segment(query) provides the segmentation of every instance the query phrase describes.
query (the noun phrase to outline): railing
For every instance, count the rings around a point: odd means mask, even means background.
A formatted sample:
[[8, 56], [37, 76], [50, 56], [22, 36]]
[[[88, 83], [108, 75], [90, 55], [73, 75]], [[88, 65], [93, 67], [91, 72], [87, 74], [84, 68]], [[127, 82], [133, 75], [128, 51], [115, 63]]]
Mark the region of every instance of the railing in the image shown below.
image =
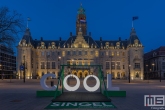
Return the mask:
[[[106, 94], [106, 96], [109, 100], [111, 98], [108, 96], [106, 84], [105, 84], [103, 72], [101, 71], [101, 67], [99, 67], [99, 72], [100, 86], [100, 90], [103, 95], [104, 95], [104, 90]], [[101, 86], [102, 84], [102, 83], [103, 81], [104, 89], [103, 91]]]
[[[106, 84], [104, 80], [104, 76], [102, 71], [101, 70], [101, 65], [89, 65], [92, 66], [98, 66], [99, 68], [98, 74], [100, 82], [100, 92], [104, 95], [105, 92], [107, 98], [110, 99], [110, 97], [108, 96]], [[62, 94], [63, 92], [63, 88], [64, 88], [63, 84], [64, 76], [64, 66], [68, 66], [66, 65], [62, 65], [62, 70], [61, 68], [60, 74], [58, 78], [58, 82], [57, 87], [55, 91], [54, 100], [57, 96], [57, 94], [60, 82], [61, 80], [62, 86]], [[104, 90], [102, 90], [102, 83], [104, 87]], [[79, 66], [81, 65], [76, 65]]]
[[64, 72], [64, 66], [62, 66], [62, 71], [60, 72], [60, 76], [58, 78], [58, 82], [57, 87], [55, 91], [54, 100], [57, 96], [58, 88], [61, 80], [62, 86], [62, 94], [63, 92], [63, 84]]

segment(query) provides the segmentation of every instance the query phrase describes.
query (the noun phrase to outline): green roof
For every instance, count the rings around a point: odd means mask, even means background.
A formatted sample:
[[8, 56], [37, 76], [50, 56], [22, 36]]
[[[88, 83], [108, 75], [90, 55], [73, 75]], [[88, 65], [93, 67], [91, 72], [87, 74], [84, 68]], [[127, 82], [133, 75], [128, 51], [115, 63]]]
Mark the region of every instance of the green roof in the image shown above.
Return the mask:
[[85, 14], [85, 10], [82, 6], [82, 4], [78, 10], [78, 14]]

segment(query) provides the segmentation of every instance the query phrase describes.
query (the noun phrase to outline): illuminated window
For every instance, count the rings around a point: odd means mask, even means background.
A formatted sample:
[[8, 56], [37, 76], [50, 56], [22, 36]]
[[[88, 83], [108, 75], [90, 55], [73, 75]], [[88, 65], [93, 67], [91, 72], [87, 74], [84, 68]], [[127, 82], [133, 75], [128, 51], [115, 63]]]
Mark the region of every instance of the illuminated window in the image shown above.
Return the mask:
[[115, 69], [115, 62], [111, 62], [111, 69]]
[[117, 62], [116, 66], [118, 70], [119, 68], [120, 70], [120, 62]]
[[112, 52], [112, 56], [114, 56], [114, 52]]
[[106, 51], [106, 55], [108, 55], [108, 51]]
[[62, 56], [65, 56], [65, 51], [63, 51], [62, 54]]
[[119, 52], [117, 52], [117, 56], [119, 56]]
[[41, 62], [41, 69], [45, 69], [45, 67], [44, 62]]

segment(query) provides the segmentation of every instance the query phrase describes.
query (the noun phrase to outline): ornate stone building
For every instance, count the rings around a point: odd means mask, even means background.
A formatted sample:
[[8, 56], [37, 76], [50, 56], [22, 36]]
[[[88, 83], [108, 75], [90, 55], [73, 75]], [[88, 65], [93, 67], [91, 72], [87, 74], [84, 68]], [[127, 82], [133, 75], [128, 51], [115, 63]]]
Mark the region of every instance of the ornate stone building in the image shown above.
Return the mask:
[[[26, 78], [36, 78], [36, 76], [40, 77], [44, 74], [49, 73], [53, 73], [57, 75], [60, 70], [60, 64], [81, 65], [88, 65], [101, 64], [104, 75], [111, 73], [113, 77], [118, 79], [127, 78], [130, 71], [131, 79], [143, 79], [143, 48], [142, 44], [137, 36], [134, 28], [131, 29], [130, 36], [128, 40], [121, 40], [121, 37], [117, 40], [103, 40], [100, 36], [100, 40], [94, 40], [90, 32], [87, 36], [87, 25], [85, 11], [81, 5], [78, 11], [76, 23], [76, 35], [72, 35], [72, 32], [66, 41], [61, 39], [57, 40], [43, 40], [43, 37], [39, 40], [33, 40], [29, 28], [27, 28], [24, 34], [22, 39], [19, 43], [17, 47], [18, 52], [17, 61], [17, 71], [20, 78], [23, 77], [23, 71], [20, 71], [20, 65], [25, 63]], [[95, 71], [91, 69], [71, 69], [71, 73], [76, 75], [79, 77], [84, 77], [89, 74], [94, 74]], [[65, 74], [68, 74], [67, 70], [65, 68]]]
[[162, 46], [154, 50], [151, 50], [151, 51], [144, 54], [144, 78], [149, 80], [150, 79], [165, 79], [165, 46]]

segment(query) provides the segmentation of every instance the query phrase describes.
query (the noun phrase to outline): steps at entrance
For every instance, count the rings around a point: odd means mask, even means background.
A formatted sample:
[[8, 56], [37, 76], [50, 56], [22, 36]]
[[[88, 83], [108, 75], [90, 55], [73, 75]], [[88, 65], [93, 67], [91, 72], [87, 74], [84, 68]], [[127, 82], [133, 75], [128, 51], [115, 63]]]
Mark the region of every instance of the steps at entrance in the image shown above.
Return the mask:
[[64, 92], [63, 94], [59, 96], [55, 99], [52, 100], [52, 102], [110, 102], [112, 101], [105, 96], [99, 92]]

